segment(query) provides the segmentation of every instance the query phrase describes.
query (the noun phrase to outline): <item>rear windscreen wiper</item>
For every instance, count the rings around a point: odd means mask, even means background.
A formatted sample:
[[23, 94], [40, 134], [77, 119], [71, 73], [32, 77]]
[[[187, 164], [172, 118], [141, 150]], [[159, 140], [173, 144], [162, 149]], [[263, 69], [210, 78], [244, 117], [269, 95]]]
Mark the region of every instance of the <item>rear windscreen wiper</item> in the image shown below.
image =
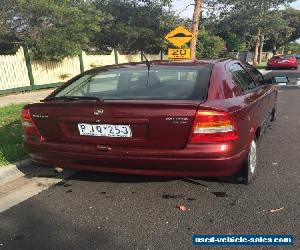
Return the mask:
[[55, 97], [50, 97], [43, 100], [42, 100], [43, 102], [55, 100], [65, 100], [69, 101], [80, 100], [89, 100], [102, 101], [102, 99], [97, 97], [87, 96], [58, 96], [60, 97], [53, 96]]

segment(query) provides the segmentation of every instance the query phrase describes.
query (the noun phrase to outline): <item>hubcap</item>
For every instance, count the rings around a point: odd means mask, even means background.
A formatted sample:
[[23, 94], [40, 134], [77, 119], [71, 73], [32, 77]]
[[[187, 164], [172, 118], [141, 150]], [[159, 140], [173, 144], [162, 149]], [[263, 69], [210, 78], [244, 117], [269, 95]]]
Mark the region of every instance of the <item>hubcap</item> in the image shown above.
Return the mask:
[[256, 145], [255, 141], [252, 141], [249, 154], [249, 163], [251, 174], [254, 174], [256, 168], [257, 158]]

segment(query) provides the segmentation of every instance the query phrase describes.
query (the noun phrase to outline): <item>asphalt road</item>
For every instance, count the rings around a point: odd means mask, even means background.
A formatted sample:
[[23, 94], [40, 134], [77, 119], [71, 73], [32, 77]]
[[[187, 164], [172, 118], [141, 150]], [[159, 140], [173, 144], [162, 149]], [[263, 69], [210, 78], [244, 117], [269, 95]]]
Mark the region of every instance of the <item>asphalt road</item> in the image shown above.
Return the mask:
[[288, 76], [290, 81], [290, 83], [288, 84], [295, 85], [296, 85], [298, 80], [300, 83], [300, 63], [299, 66], [297, 70], [291, 69], [280, 69], [268, 71], [266, 71], [265, 76], [265, 78], [270, 78], [274, 76]]
[[[296, 245], [287, 249], [300, 249], [300, 195], [300, 156], [299, 152], [300, 144], [300, 89], [289, 89], [280, 91], [278, 103], [278, 118], [265, 133], [259, 145], [259, 164], [258, 175], [254, 184], [248, 186], [236, 184], [218, 182], [213, 179], [162, 178], [81, 172], [62, 183], [56, 185], [36, 196], [0, 214], [0, 249], [192, 249], [191, 240], [192, 234], [293, 234], [296, 238]], [[179, 205], [185, 205], [190, 209], [184, 212], [175, 207]], [[255, 248], [251, 247], [245, 249], [285, 249], [275, 247]], [[273, 213], [268, 209], [282, 209]], [[224, 248], [206, 248], [210, 249], [226, 249]]]

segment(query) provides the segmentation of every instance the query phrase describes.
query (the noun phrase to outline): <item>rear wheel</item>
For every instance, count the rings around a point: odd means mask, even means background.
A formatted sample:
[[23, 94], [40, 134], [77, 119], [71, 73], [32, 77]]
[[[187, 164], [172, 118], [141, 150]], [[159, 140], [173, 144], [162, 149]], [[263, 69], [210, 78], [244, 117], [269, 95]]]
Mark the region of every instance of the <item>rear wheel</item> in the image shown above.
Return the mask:
[[241, 176], [240, 174], [238, 181], [246, 185], [250, 184], [253, 180], [256, 174], [257, 162], [257, 145], [255, 140], [254, 139], [251, 143], [249, 152], [243, 169], [242, 168]]

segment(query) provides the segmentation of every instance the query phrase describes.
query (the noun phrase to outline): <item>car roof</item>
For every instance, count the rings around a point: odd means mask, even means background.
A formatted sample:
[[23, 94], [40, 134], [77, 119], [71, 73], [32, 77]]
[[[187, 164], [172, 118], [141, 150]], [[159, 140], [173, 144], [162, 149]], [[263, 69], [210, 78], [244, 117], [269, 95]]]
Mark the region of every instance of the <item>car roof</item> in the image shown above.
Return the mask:
[[[232, 59], [227, 59], [221, 58], [223, 59], [212, 59], [192, 60], [180, 60], [176, 61], [172, 60], [153, 60], [148, 62], [153, 66], [168, 66], [172, 67], [181, 66], [188, 67], [204, 65], [210, 65], [212, 66], [218, 63], [222, 62], [233, 61], [237, 61]], [[94, 72], [103, 71], [111, 69], [131, 68], [142, 67], [142, 68], [147, 67], [147, 65], [146, 61], [142, 62], [135, 62], [119, 64], [103, 66], [101, 67], [97, 67], [87, 71], [85, 72]]]
[[276, 54], [278, 55], [273, 55], [273, 57], [281, 57], [290, 56], [291, 57], [296, 55], [294, 54]]

